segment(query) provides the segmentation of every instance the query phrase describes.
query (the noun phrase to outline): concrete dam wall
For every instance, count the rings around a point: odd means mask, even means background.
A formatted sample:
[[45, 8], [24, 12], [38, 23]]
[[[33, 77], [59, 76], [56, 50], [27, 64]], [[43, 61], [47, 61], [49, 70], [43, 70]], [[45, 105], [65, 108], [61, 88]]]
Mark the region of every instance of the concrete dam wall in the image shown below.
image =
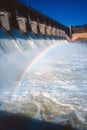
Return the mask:
[[[70, 31], [68, 27], [67, 27], [62, 24], [61, 24], [45, 15], [44, 15], [41, 13], [29, 7], [28, 7], [22, 3], [18, 2], [20, 1], [14, 1], [16, 2], [9, 0], [1, 0], [0, 5], [0, 23], [1, 27], [2, 27], [8, 32], [11, 34], [12, 34], [13, 27], [14, 28], [16, 28], [20, 30], [24, 33], [27, 34], [29, 32], [31, 32], [35, 34], [35, 35], [42, 34], [44, 36], [48, 36], [64, 38], [65, 39], [69, 42], [71, 41], [70, 35]], [[7, 6], [7, 2], [9, 3]], [[10, 9], [9, 7], [10, 4]]]
[[72, 41], [76, 41], [77, 40], [86, 42], [84, 41], [87, 41], [87, 25], [84, 25], [80, 26], [72, 27], [71, 31], [72, 29]]

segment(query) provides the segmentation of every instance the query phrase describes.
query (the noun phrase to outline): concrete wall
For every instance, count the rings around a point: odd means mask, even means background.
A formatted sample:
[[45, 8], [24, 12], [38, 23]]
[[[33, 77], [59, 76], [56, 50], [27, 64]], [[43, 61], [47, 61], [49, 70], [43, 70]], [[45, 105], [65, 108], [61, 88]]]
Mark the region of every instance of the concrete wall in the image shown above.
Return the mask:
[[72, 41], [74, 41], [82, 39], [87, 39], [87, 32], [85, 33], [78, 33], [72, 34]]

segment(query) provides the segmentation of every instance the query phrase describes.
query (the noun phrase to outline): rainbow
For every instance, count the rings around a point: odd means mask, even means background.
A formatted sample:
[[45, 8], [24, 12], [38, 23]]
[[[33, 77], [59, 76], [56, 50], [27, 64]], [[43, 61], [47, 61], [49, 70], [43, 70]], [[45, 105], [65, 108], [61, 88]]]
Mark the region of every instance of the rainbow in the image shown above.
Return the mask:
[[35, 64], [36, 63], [46, 54], [58, 44], [53, 44], [51, 45], [50, 45], [46, 48], [39, 54], [33, 59], [31, 63], [29, 62], [28, 66], [26, 68], [20, 77], [16, 86], [14, 87], [13, 94], [15, 94], [18, 90], [20, 86], [20, 85], [24, 78], [31, 69]]

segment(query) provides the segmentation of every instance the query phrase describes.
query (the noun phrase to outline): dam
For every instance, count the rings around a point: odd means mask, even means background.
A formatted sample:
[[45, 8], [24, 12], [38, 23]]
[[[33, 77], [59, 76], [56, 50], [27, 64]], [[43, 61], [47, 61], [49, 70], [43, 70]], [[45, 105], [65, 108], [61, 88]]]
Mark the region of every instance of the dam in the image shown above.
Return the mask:
[[[14, 33], [17, 33], [13, 30], [19, 31], [18, 32], [25, 35], [23, 36], [30, 40], [28, 34], [31, 33], [36, 37], [36, 36], [41, 35], [44, 37], [48, 37], [47, 36], [56, 38], [56, 39], [60, 38], [58, 39], [64, 39], [68, 41], [69, 42], [71, 41], [70, 34], [70, 29], [62, 24], [61, 24], [56, 21], [52, 19], [29, 7], [28, 7], [22, 3], [18, 2], [18, 1], [15, 3], [10, 0], [8, 0], [9, 3], [11, 7], [9, 8], [6, 4], [5, 0], [3, 1], [1, 1], [0, 6], [0, 22], [1, 28], [0, 30], [3, 30], [3, 34], [5, 30], [6, 33], [8, 33], [7, 35], [12, 38], [17, 42], [15, 38]], [[22, 46], [27, 46], [29, 49], [29, 44], [25, 43], [25, 44], [27, 44]], [[0, 44], [1, 48], [2, 49], [4, 45], [2, 43], [1, 46]]]
[[27, 6], [22, 3], [18, 2], [18, 0], [14, 1], [10, 0], [1, 0], [0, 3], [0, 130], [87, 130], [87, 43], [81, 43], [81, 44], [77, 42], [73, 43], [73, 37], [77, 35], [71, 26], [67, 27], [64, 25], [35, 10], [32, 8]]

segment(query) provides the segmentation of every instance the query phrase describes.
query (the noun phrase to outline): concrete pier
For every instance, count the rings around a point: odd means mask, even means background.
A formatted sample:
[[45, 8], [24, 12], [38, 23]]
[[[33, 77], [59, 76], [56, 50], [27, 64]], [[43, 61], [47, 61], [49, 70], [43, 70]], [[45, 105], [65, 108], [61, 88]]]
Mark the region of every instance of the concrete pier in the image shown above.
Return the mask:
[[1, 11], [0, 12], [0, 23], [3, 28], [9, 32], [11, 31], [11, 23], [12, 25], [11, 20], [11, 16], [9, 12]]
[[27, 33], [27, 30], [26, 19], [22, 17], [17, 16], [18, 27], [22, 32]]
[[45, 24], [41, 24], [39, 23], [38, 25], [39, 31], [42, 35], [46, 35], [46, 25]]
[[52, 35], [55, 36], [56, 36], [56, 28], [52, 27]]
[[38, 34], [37, 21], [30, 21], [29, 23], [30, 27], [30, 31], [31, 31], [36, 34]]
[[52, 35], [52, 30], [51, 26], [46, 26], [46, 34], [50, 36]]

